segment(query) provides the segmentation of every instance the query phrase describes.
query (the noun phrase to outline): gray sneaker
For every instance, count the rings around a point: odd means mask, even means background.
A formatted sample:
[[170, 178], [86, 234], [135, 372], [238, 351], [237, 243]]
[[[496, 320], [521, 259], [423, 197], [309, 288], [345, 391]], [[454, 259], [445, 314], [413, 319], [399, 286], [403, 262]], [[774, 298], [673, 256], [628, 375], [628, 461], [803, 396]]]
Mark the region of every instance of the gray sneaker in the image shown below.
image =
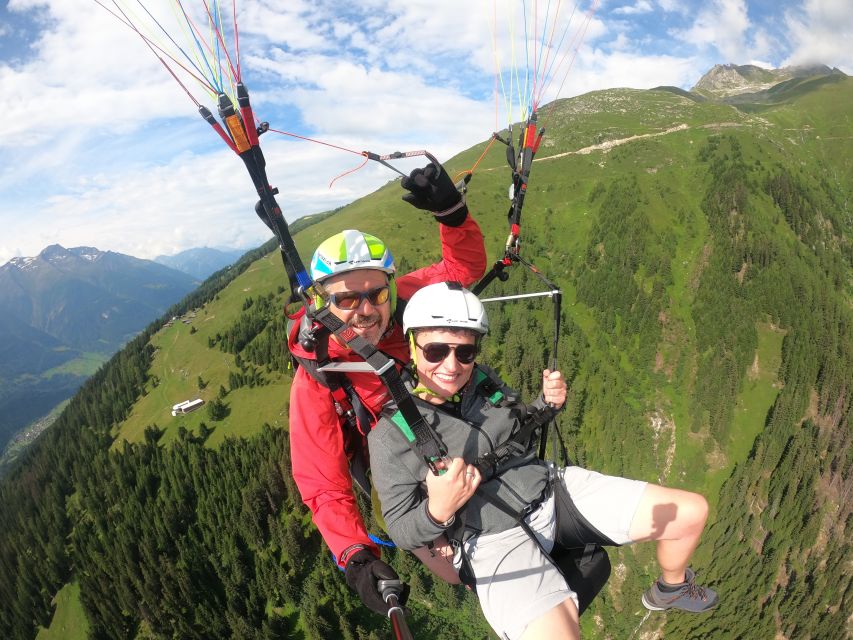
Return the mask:
[[699, 613], [711, 610], [717, 606], [719, 599], [715, 591], [695, 584], [695, 572], [688, 567], [685, 574], [686, 581], [679, 585], [673, 585], [679, 588], [671, 592], [661, 590], [659, 581], [655, 581], [653, 585], [643, 593], [642, 602], [647, 609], [657, 611], [672, 609], [677, 609], [693, 613]]

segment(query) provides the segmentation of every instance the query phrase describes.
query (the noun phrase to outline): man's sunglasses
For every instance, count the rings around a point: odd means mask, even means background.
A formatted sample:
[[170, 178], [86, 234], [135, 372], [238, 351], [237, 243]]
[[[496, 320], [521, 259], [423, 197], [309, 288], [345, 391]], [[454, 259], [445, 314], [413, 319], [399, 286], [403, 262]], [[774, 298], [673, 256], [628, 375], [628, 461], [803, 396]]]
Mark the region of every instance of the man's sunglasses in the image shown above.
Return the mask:
[[426, 361], [433, 364], [441, 362], [448, 356], [451, 351], [454, 351], [456, 360], [460, 363], [465, 365], [470, 364], [475, 360], [478, 352], [478, 346], [475, 344], [461, 344], [453, 345], [445, 343], [435, 342], [424, 345], [416, 344], [422, 351]]
[[355, 310], [361, 305], [363, 300], [367, 299], [372, 306], [379, 306], [387, 302], [390, 296], [390, 289], [388, 285], [386, 285], [364, 292], [345, 292], [329, 294], [329, 298], [336, 307], [342, 310]]

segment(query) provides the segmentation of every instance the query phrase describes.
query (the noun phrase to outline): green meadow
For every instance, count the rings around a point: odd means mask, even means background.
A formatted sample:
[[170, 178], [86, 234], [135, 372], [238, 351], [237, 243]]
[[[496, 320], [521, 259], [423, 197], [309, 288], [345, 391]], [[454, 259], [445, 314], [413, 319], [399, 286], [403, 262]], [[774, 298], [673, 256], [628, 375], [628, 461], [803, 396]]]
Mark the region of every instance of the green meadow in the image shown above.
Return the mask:
[[[241, 388], [239, 393], [228, 395], [223, 399], [230, 412], [224, 419], [212, 422], [204, 406], [186, 415], [171, 416], [172, 406], [186, 400], [201, 398], [207, 402], [216, 398], [221, 386], [228, 390], [228, 373], [236, 368], [234, 355], [208, 347], [208, 340], [237, 320], [244, 298], [278, 292], [283, 269], [277, 254], [273, 253], [257, 261], [209, 303], [174, 320], [155, 334], [151, 342], [156, 350], [145, 395], [136, 402], [130, 416], [117, 428], [114, 448], [121, 448], [121, 441], [141, 442], [147, 427], [154, 426], [164, 431], [161, 441], [165, 444], [174, 439], [181, 427], [196, 433], [201, 422], [214, 429], [207, 440], [212, 447], [228, 437], [248, 437], [258, 432], [264, 423], [277, 427], [285, 427], [288, 386], [280, 373], [268, 372], [264, 374], [268, 384], [251, 388]], [[199, 389], [199, 378], [203, 381], [204, 389]]]

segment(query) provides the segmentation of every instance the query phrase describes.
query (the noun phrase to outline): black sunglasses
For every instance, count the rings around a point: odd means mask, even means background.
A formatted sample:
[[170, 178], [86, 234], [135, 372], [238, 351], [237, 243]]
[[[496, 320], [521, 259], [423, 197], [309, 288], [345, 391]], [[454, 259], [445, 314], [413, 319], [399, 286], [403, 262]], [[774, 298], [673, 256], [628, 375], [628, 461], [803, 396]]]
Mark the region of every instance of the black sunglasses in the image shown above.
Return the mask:
[[374, 306], [379, 306], [387, 302], [390, 296], [390, 289], [388, 285], [383, 286], [364, 292], [345, 292], [328, 294], [331, 301], [337, 308], [344, 310], [353, 310], [358, 308], [365, 298]]
[[422, 351], [427, 362], [435, 364], [441, 362], [448, 356], [451, 351], [454, 351], [456, 360], [462, 364], [471, 364], [475, 359], [478, 352], [478, 346], [475, 344], [461, 344], [453, 345], [445, 343], [435, 342], [424, 345], [416, 344]]

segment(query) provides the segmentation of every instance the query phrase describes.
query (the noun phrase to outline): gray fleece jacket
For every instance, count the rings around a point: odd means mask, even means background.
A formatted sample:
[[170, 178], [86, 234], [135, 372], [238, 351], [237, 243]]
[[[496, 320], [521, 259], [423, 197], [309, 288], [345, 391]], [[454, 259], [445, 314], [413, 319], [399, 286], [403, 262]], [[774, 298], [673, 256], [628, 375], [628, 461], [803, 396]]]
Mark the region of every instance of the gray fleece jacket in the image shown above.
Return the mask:
[[[373, 483], [376, 488], [388, 533], [399, 547], [410, 550], [424, 546], [446, 532], [450, 539], [460, 541], [474, 535], [500, 532], [517, 525], [517, 521], [486, 499], [492, 494], [517, 511], [540, 499], [547, 488], [548, 468], [532, 451], [503, 465], [491, 480], [482, 483], [472, 498], [457, 512], [455, 522], [446, 530], [434, 523], [427, 514], [426, 474], [430, 471], [421, 456], [412, 450], [404, 434], [391, 418], [398, 410], [391, 402], [368, 437]], [[469, 464], [507, 440], [516, 432], [527, 413], [543, 405], [541, 398], [528, 408], [518, 402], [518, 395], [506, 386], [491, 369], [477, 364], [459, 405], [434, 405], [415, 398], [419, 411], [440, 437], [451, 457], [461, 457]]]

